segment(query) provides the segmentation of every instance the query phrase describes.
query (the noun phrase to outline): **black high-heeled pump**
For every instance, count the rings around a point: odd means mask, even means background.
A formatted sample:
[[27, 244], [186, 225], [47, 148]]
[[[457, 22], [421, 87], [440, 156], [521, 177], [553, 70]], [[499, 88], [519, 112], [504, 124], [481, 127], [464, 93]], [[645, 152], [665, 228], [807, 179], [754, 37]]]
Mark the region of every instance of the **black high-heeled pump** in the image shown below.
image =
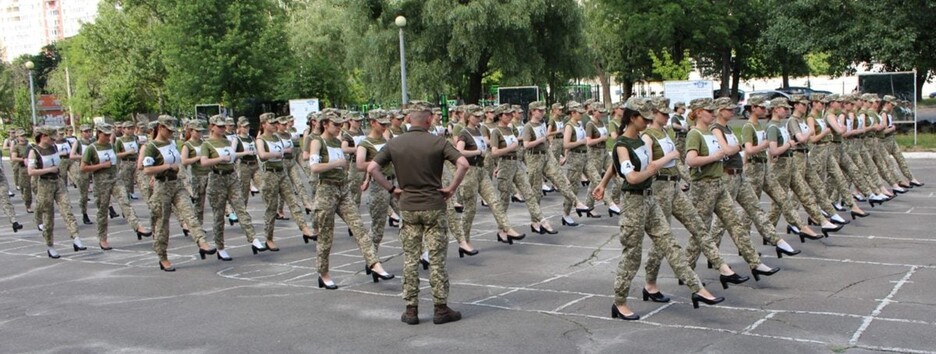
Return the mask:
[[722, 302], [726, 299], [723, 297], [716, 297], [712, 299], [705, 298], [697, 293], [693, 293], [691, 297], [694, 309], [699, 309], [699, 301], [709, 305], [714, 305]]
[[280, 249], [277, 247], [271, 247], [268, 242], [265, 242], [266, 249], [269, 251], [274, 252], [278, 252]]
[[86, 250], [87, 250], [87, 248], [86, 246], [82, 246], [80, 247], [76, 244], [73, 243], [73, 248], [75, 252]]
[[797, 233], [801, 241], [801, 243], [805, 243], [805, 239], [816, 240], [822, 239], [823, 237], [824, 236], [814, 235], [810, 235], [805, 233], [801, 231], [801, 232]]
[[882, 200], [877, 200], [869, 199], [868, 201], [869, 205], [873, 208], [875, 207], [875, 203], [879, 204], [877, 205], [882, 205], [884, 201]]
[[821, 228], [821, 232], [823, 233], [824, 237], [828, 238], [829, 237], [828, 234], [830, 232], [835, 232], [840, 231], [843, 227], [845, 225], [837, 225], [837, 227], [831, 228], [824, 228], [826, 227]]
[[254, 196], [260, 192], [258, 191], [252, 191], [251, 189], [250, 194], [252, 196]]
[[581, 217], [583, 213], [587, 213], [591, 212], [594, 208], [592, 207], [590, 208], [575, 208], [575, 211], [578, 216]]
[[480, 203], [482, 207], [489, 207], [489, 204], [487, 203], [483, 200], [481, 200], [481, 203]]
[[239, 222], [239, 220], [231, 219], [229, 216], [228, 220], [231, 226], [235, 225], [234, 224]]
[[531, 224], [530, 227], [532, 233], [545, 234], [545, 233], [542, 226], [538, 229], [534, 228], [533, 224], [532, 226]]
[[509, 240], [521, 240], [525, 238], [526, 236], [526, 234], [513, 235], [505, 234], [505, 235], [508, 239]]
[[317, 242], [318, 238], [318, 235], [307, 235], [303, 234], [302, 237], [305, 244], [308, 244], [310, 240], [314, 242]]
[[310, 208], [305, 208], [305, 213], [308, 215], [310, 215], [312, 211], [312, 209]]
[[511, 196], [511, 202], [521, 203], [525, 203], [526, 201], [522, 199], [518, 198], [514, 196]]
[[588, 211], [586, 214], [586, 217], [591, 218], [601, 218], [601, 215], [593, 213], [592, 211]]
[[713, 269], [713, 265], [711, 261], [710, 260], [706, 260], [707, 264], [706, 265], [708, 269]]
[[274, 219], [277, 220], [290, 220], [290, 218], [285, 216], [286, 215], [278, 215], [280, 214], [276, 215]]
[[218, 250], [214, 248], [206, 250], [204, 249], [199, 248], [199, 253], [200, 257], [202, 260], [206, 259], [206, 255], [211, 255], [216, 253], [217, 251]]
[[911, 180], [910, 185], [916, 187], [921, 187], [925, 185], [925, 183], [921, 182], [914, 182], [912, 181]]
[[510, 245], [514, 244], [513, 243], [513, 239], [512, 239], [508, 236], [507, 235], [506, 240], [501, 238], [501, 234], [498, 232], [496, 236], [497, 241], [501, 243], [506, 243]]
[[142, 240], [143, 237], [148, 237], [152, 236], [152, 231], [144, 233], [137, 230], [135, 230], [138, 240]]
[[856, 217], [863, 218], [869, 216], [870, 214], [866, 212], [862, 213], [858, 213], [854, 211], [851, 211], [850, 213], [853, 220], [857, 219], [856, 218]]
[[608, 210], [609, 214], [609, 217], [614, 217], [616, 215], [621, 215], [621, 212], [619, 211], [614, 211], [614, 210], [609, 208]]
[[430, 264], [429, 261], [420, 257], [419, 260], [419, 261], [422, 266], [423, 270], [428, 270]]
[[540, 233], [543, 234], [548, 234], [552, 235], [554, 234], [558, 234], [558, 231], [549, 229], [548, 230], [545, 226], [541, 225], [540, 228]]
[[183, 228], [182, 230], [185, 237], [189, 237], [190, 235], [190, 230], [186, 229]]
[[17, 234], [18, 230], [23, 229], [24, 227], [23, 225], [17, 222], [13, 222], [12, 224], [13, 232]]
[[391, 227], [399, 227], [400, 221], [399, 219], [395, 219], [392, 217], [388, 217], [388, 226]]
[[319, 288], [324, 288], [328, 290], [334, 290], [338, 289], [338, 286], [337, 285], [333, 283], [329, 285], [326, 284], [320, 276], [318, 279], [318, 284]]
[[586, 181], [581, 181], [582, 186], [588, 186], [590, 184], [590, 180], [584, 180]]
[[798, 234], [800, 231], [796, 228], [791, 225], [787, 225], [786, 232], [788, 234]]
[[472, 256], [476, 255], [480, 252], [478, 250], [474, 250], [470, 251], [464, 249], [460, 247], [458, 249], [459, 258], [464, 258], [465, 255]]
[[842, 212], [842, 211], [846, 211], [846, 208], [837, 204], [833, 204], [833, 208], [837, 211]]
[[260, 252], [266, 251], [268, 249], [264, 248], [259, 248], [252, 244], [251, 245], [252, 252], [255, 256], [256, 255]]
[[631, 321], [635, 321], [640, 319], [640, 316], [635, 313], [632, 313], [628, 315], [625, 315], [620, 312], [616, 305], [612, 304], [612, 308], [611, 315], [612, 318], [619, 318], [622, 320]]
[[749, 280], [750, 278], [746, 276], [742, 276], [737, 273], [730, 275], [720, 275], [719, 278], [720, 282], [724, 289], [728, 289], [728, 283], [735, 284], [740, 284], [745, 282]]
[[112, 219], [117, 217], [118, 215], [118, 214], [113, 207], [114, 206], [110, 206], [109, 209], [109, 217]]
[[792, 256], [793, 256], [797, 255], [801, 253], [801, 250], [787, 251], [783, 249], [778, 246], [775, 247], [776, 253], [778, 258], [782, 258], [783, 255]]
[[575, 227], [581, 225], [574, 221], [570, 222], [567, 221], [563, 218], [561, 218], [563, 227], [564, 226]]
[[222, 261], [231, 261], [234, 259], [231, 257], [224, 257], [219, 253], [217, 253], [217, 258]]
[[392, 279], [396, 276], [395, 275], [387, 273], [386, 274], [382, 274], [372, 271], [371, 270], [371, 274], [373, 282], [376, 283], [380, 281], [381, 279], [384, 280], [388, 280]]
[[165, 267], [160, 261], [159, 264], [160, 269], [166, 272], [174, 272], [177, 270], [173, 267], [175, 266], [170, 265], [169, 267]]
[[644, 302], [650, 300], [654, 302], [662, 303], [666, 303], [670, 301], [670, 298], [662, 293], [660, 290], [655, 293], [651, 293], [644, 288], [642, 291], [642, 297]]
[[780, 271], [780, 267], [775, 267], [768, 271], [762, 271], [756, 268], [752, 268], [752, 274], [756, 282], [760, 280], [760, 275], [769, 276], [770, 276]]

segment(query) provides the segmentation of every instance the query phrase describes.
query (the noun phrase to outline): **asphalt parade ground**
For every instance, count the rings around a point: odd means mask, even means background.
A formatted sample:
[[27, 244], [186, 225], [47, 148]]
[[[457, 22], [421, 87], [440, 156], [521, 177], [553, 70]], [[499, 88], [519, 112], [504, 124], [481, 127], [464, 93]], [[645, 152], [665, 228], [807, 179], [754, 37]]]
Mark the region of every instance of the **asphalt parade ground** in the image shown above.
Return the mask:
[[[399, 321], [404, 308], [401, 296], [402, 254], [396, 228], [388, 228], [379, 252], [385, 268], [398, 278], [375, 283], [363, 273], [364, 262], [344, 223], [337, 221], [331, 276], [341, 288], [333, 292], [317, 288], [314, 244], [304, 244], [293, 221], [276, 221], [279, 251], [253, 255], [240, 227], [227, 225], [227, 243], [233, 262], [199, 258], [194, 242], [183, 236], [175, 217], [172, 223], [169, 255], [178, 272], [160, 272], [150, 239], [139, 240], [121, 217], [110, 223], [112, 252], [99, 250], [93, 225], [80, 225], [80, 233], [88, 251], [73, 252], [62, 219], [56, 215], [56, 247], [63, 258], [49, 259], [31, 214], [26, 214], [19, 193], [12, 199], [24, 228], [16, 233], [4, 222], [0, 236], [0, 352], [81, 353], [225, 353], [492, 352], [527, 353], [623, 352], [800, 353], [842, 352], [849, 353], [890, 352], [936, 353], [936, 194], [936, 160], [911, 159], [910, 166], [926, 184], [875, 208], [860, 204], [872, 216], [857, 220], [828, 238], [803, 244], [791, 235], [783, 237], [803, 254], [781, 258], [754, 233], [755, 245], [767, 265], [782, 267], [780, 273], [722, 290], [715, 271], [706, 268], [703, 256], [696, 269], [713, 293], [728, 299], [719, 305], [692, 309], [689, 289], [679, 285], [665, 261], [658, 286], [674, 300], [665, 304], [640, 301], [644, 267], [632, 285], [628, 303], [643, 319], [633, 323], [610, 318], [613, 279], [621, 254], [616, 217], [608, 219], [607, 208], [599, 205], [600, 219], [577, 218], [584, 225], [574, 228], [560, 226], [561, 196], [553, 192], [543, 199], [543, 210], [559, 235], [529, 234], [529, 216], [523, 204], [511, 203], [509, 210], [511, 225], [528, 236], [510, 246], [496, 242], [494, 218], [486, 208], [479, 208], [471, 238], [480, 255], [459, 259], [455, 242], [450, 243], [447, 262], [451, 285], [449, 305], [463, 314], [461, 322], [432, 325], [432, 303], [427, 271], [421, 270], [420, 324], [412, 327]], [[743, 276], [751, 274], [727, 235], [720, 249], [727, 262]], [[262, 228], [263, 203], [259, 196], [250, 198], [248, 209], [259, 232]], [[143, 221], [148, 222], [150, 214], [142, 200], [134, 200], [132, 204]], [[681, 245], [686, 245], [688, 233], [676, 222], [673, 229]], [[76, 189], [68, 188], [73, 210], [78, 213]], [[361, 214], [368, 226], [371, 220], [362, 206]], [[644, 238], [644, 259], [651, 244]], [[777, 229], [786, 229], [782, 218]]]

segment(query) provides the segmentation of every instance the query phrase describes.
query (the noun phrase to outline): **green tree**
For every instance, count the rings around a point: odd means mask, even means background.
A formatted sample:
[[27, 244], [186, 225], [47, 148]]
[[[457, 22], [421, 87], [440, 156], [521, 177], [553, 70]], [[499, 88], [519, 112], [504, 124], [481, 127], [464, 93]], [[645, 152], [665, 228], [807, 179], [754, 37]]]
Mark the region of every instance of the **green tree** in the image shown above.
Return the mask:
[[668, 50], [663, 49], [658, 57], [654, 51], [649, 51], [649, 55], [653, 65], [653, 73], [659, 76], [664, 80], [688, 80], [692, 67], [690, 59], [689, 51], [685, 50], [682, 56], [683, 57], [682, 61], [676, 62]]

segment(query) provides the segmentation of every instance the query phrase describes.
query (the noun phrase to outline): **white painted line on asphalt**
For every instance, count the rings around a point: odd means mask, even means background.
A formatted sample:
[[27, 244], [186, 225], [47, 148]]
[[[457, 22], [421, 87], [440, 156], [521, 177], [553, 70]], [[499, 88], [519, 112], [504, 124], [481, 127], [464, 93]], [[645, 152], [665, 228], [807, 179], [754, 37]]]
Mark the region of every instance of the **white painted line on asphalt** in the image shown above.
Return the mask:
[[650, 318], [656, 314], [674, 305], [676, 303], [673, 301], [669, 301], [671, 302], [668, 302], [662, 306], [642, 316], [642, 319], [645, 320]]
[[589, 299], [593, 297], [594, 296], [589, 295], [587, 296], [581, 297], [577, 299], [573, 300], [562, 305], [553, 310], [553, 312], [559, 312], [567, 307], [577, 303], [581, 301]]
[[742, 334], [749, 334], [755, 329], [768, 320], [774, 317], [777, 313], [778, 312], [770, 312], [764, 317], [756, 321], [741, 331]]
[[916, 207], [911, 207], [906, 213], [906, 214], [910, 214], [915, 208]]
[[890, 292], [884, 299], [880, 300], [880, 304], [875, 308], [869, 316], [865, 317], [861, 325], [854, 333], [849, 341], [849, 345], [856, 345], [860, 337], [874, 319], [874, 318], [878, 316], [885, 307], [890, 304], [892, 299], [900, 289], [915, 272], [919, 267], [912, 267], [895, 285]]
[[936, 351], [930, 351], [911, 349], [907, 348], [889, 347], [885, 347], [865, 345], [854, 345], [855, 348], [867, 349], [877, 351], [893, 352], [902, 353], [925, 354], [932, 354], [936, 353]]

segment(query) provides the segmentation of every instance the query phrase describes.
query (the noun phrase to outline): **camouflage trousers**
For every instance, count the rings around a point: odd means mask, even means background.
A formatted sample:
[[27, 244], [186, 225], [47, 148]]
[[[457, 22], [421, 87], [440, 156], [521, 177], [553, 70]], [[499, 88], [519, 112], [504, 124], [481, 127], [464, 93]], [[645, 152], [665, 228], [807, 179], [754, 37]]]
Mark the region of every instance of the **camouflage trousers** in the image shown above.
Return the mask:
[[891, 167], [887, 153], [881, 143], [880, 139], [876, 137], [866, 139], [867, 146], [873, 162], [884, 179], [891, 185], [895, 185], [900, 182], [900, 178]]
[[[455, 239], [459, 242], [467, 242], [462, 223], [461, 215], [454, 210], [455, 202], [455, 198], [447, 198], [446, 203], [445, 213], [447, 224], [447, 231], [454, 236]], [[442, 186], [450, 185], [454, 175], [450, 172], [454, 169], [454, 165], [449, 162], [445, 162], [443, 166]], [[444, 172], [446, 171], [450, 171], [449, 173]]]
[[893, 157], [902, 175], [908, 180], [915, 180], [908, 166], [899, 146], [896, 141], [894, 135], [888, 135], [883, 138], [882, 143], [883, 147], [889, 156]]
[[278, 170], [273, 170], [267, 169], [261, 173], [262, 185], [261, 194], [266, 207], [264, 215], [264, 235], [267, 241], [272, 241], [274, 238], [275, 217], [277, 216], [277, 210], [281, 200], [289, 207], [292, 217], [299, 229], [306, 230], [307, 226], [305, 219], [289, 180], [283, 169]]
[[245, 233], [248, 243], [253, 242], [255, 237], [255, 230], [252, 224], [252, 219], [248, 212], [242, 200], [240, 179], [236, 171], [227, 174], [209, 173], [207, 185], [207, 198], [212, 209], [213, 219], [213, 229], [214, 241], [217, 249], [224, 249], [224, 229], [226, 220], [225, 209], [226, 205], [231, 205], [239, 221], [239, 224]]
[[207, 192], [207, 188], [209, 177], [208, 173], [201, 175], [192, 173], [190, 181], [191, 181], [192, 189], [194, 201], [193, 205], [195, 216], [199, 223], [204, 224], [204, 214]]
[[192, 204], [189, 197], [184, 191], [182, 184], [178, 179], [165, 181], [155, 179], [151, 200], [153, 207], [151, 211], [154, 221], [154, 243], [153, 248], [160, 261], [168, 261], [167, 251], [169, 236], [169, 222], [170, 216], [173, 212], [188, 225], [193, 241], [197, 244], [205, 242], [206, 236], [200, 224], [194, 215]]
[[[771, 170], [772, 174], [780, 188], [784, 190], [784, 200], [792, 205], [794, 201], [790, 194], [791, 190], [806, 211], [809, 217], [816, 221], [821, 225], [826, 223], [827, 219], [822, 215], [820, 210], [817, 205], [809, 187], [805, 180], [805, 171], [799, 170], [791, 157], [779, 157], [772, 166]], [[772, 225], [776, 225], [783, 207], [775, 198], [767, 217]], [[788, 223], [791, 219], [787, 218]]]
[[691, 177], [689, 173], [688, 167], [685, 163], [686, 154], [685, 147], [685, 142], [686, 134], [676, 134], [676, 140], [675, 144], [677, 149], [680, 153], [680, 157], [677, 161], [677, 170], [679, 175], [683, 181], [691, 181]]
[[854, 143], [853, 147], [862, 160], [862, 162], [865, 166], [867, 175], [876, 186], [880, 186], [883, 182], [890, 183], [878, 169], [871, 156], [867, 148], [866, 141], [870, 138], [859, 138]]
[[195, 195], [192, 184], [192, 175], [189, 169], [183, 169], [178, 173], [178, 178], [182, 183], [183, 189], [190, 195], [188, 196], [194, 197]]
[[563, 139], [560, 137], [554, 137], [552, 141], [549, 144], [549, 150], [552, 156], [557, 162], [561, 160], [564, 154]]
[[[759, 198], [755, 195], [754, 190], [747, 180], [744, 179], [741, 174], [731, 175], [723, 175], [723, 182], [729, 194], [745, 212], [741, 216], [741, 221], [742, 229], [749, 238], [751, 219], [755, 228], [764, 240], [765, 240], [771, 245], [775, 245], [782, 239], [776, 234], [775, 225], [771, 224], [766, 214], [759, 206]], [[712, 227], [712, 233], [717, 240], [721, 240], [725, 230], [725, 225], [718, 218]]]
[[67, 157], [63, 157], [59, 166], [59, 178], [63, 180], [63, 183], [67, 189], [69, 183], [74, 183], [75, 179], [72, 176], [72, 169], [75, 165], [75, 163]]
[[[566, 157], [566, 164], [568, 167], [566, 178], [570, 185], [571, 190], [574, 195], [578, 195], [581, 189], [580, 179], [583, 173], [585, 173], [585, 166], [587, 159], [587, 153], [581, 152], [568, 151]], [[576, 205], [566, 200], [563, 204], [563, 214], [568, 216]]]
[[24, 168], [18, 163], [12, 163], [11, 161], [11, 172], [14, 185], [14, 190], [16, 187], [20, 187], [20, 171]]
[[348, 185], [354, 204], [359, 207], [361, 203], [361, 199], [362, 193], [360, 187], [363, 182], [366, 172], [361, 171], [357, 169], [354, 165], [354, 159], [350, 159], [351, 163], [347, 176], [347, 181]]
[[[527, 168], [527, 172], [531, 187], [534, 189], [543, 184], [544, 177], [563, 195], [564, 202], [572, 205], [576, 205], [578, 201], [576, 196], [573, 192], [569, 182], [565, 175], [563, 175], [558, 163], [551, 154], [536, 154], [527, 152], [525, 156], [525, 161]], [[534, 193], [538, 204], [542, 198], [542, 193]]]
[[67, 181], [71, 181], [71, 182], [76, 184], [76, 186], [82, 172], [80, 172], [80, 161], [75, 161], [69, 160], [69, 167], [65, 170], [68, 177]]
[[249, 197], [251, 196], [250, 191], [251, 182], [259, 172], [259, 166], [256, 162], [252, 163], [246, 163], [242, 161], [237, 166], [237, 173], [239, 177], [240, 187], [240, 192], [241, 192], [244, 205], [246, 206]]
[[0, 206], [9, 219], [11, 223], [16, 222], [15, 211], [10, 201], [8, 185], [6, 177], [4, 171], [0, 170]]
[[317, 243], [317, 266], [319, 273], [325, 275], [329, 273], [330, 268], [329, 259], [333, 243], [335, 220], [336, 215], [342, 219], [352, 232], [368, 268], [379, 262], [372, 238], [363, 226], [357, 207], [353, 202], [350, 191], [346, 183], [339, 185], [324, 181], [320, 181], [316, 195], [316, 201], [314, 213], [316, 223], [319, 227], [319, 235]]
[[520, 161], [507, 159], [501, 157], [498, 163], [497, 185], [499, 192], [500, 201], [505, 211], [509, 205], [513, 192], [513, 186], [516, 185], [525, 201], [531, 218], [531, 223], [538, 223], [544, 220], [540, 207], [529, 183], [528, 176], [520, 171]]
[[841, 150], [841, 143], [833, 143], [828, 146], [826, 157], [827, 176], [825, 188], [830, 201], [840, 200], [848, 208], [854, 208], [856, 205], [855, 201], [851, 198], [848, 186], [849, 182], [846, 178], [842, 171], [844, 160], [850, 158]]
[[26, 209], [32, 209], [33, 193], [33, 188], [32, 179], [27, 172], [27, 168], [23, 167], [19, 167], [17, 175], [19, 176], [19, 181], [20, 193], [22, 193], [22, 198], [25, 204]]
[[123, 183], [128, 193], [133, 193], [135, 190], [135, 184], [137, 179], [136, 160], [135, 159], [131, 160], [121, 160], [118, 165], [118, 178], [119, 182]]
[[663, 253], [678, 279], [683, 281], [694, 293], [702, 289], [701, 282], [696, 274], [686, 262], [685, 254], [676, 241], [661, 208], [657, 204], [653, 196], [647, 196], [625, 193], [622, 197], [622, 212], [619, 219], [620, 241], [623, 248], [614, 283], [614, 305], [625, 305], [632, 280], [639, 270], [641, 258], [643, 235], [647, 234], [650, 238], [654, 247], [659, 249]]
[[[302, 202], [301, 206], [307, 208], [311, 208], [314, 206], [313, 201], [313, 194], [307, 190], [300, 175], [302, 167], [299, 167], [295, 160], [289, 159], [284, 159], [283, 163], [288, 181], [290, 185], [289, 189], [294, 195], [298, 195], [297, 202]], [[281, 199], [278, 206], [278, 210], [283, 210], [285, 200]], [[300, 217], [302, 216], [293, 213], [293, 218]]]
[[864, 160], [861, 156], [860, 149], [855, 145], [858, 143], [857, 139], [849, 139], [844, 141], [842, 148], [848, 159], [843, 159], [844, 165], [844, 172], [848, 174], [855, 186], [863, 193], [877, 193], [880, 184], [877, 177], [873, 177], [869, 172], [869, 168], [865, 165]]
[[[779, 209], [788, 224], [801, 229], [803, 225], [792, 200], [789, 196], [787, 190], [781, 187], [774, 175], [775, 167], [763, 162], [749, 161], [744, 170], [744, 178], [751, 187], [754, 193], [754, 196], [759, 202], [762, 192], [766, 192], [768, 196]], [[742, 218], [742, 230], [751, 230], [752, 219], [746, 216]], [[767, 215], [767, 221], [771, 227], [776, 227], [779, 216], [775, 219], [771, 219], [769, 212]]]
[[[664, 181], [658, 180], [653, 182], [652, 187], [654, 196], [668, 224], [671, 222], [671, 216], [675, 216], [686, 228], [690, 235], [701, 246], [701, 251], [717, 270], [724, 262], [719, 253], [718, 246], [713, 242], [708, 230], [698, 212], [687, 195], [678, 187], [678, 181]], [[653, 245], [650, 250], [645, 268], [647, 283], [656, 283], [662, 260], [665, 254], [662, 249]]]
[[79, 207], [82, 214], [88, 214], [87, 206], [90, 199], [89, 196], [89, 191], [90, 183], [92, 179], [92, 175], [88, 173], [79, 172], [75, 180], [79, 194]]
[[130, 227], [134, 230], [140, 229], [140, 223], [135, 211], [131, 206], [125, 189], [123, 184], [117, 182], [117, 177], [115, 172], [99, 172], [94, 174], [95, 186], [94, 193], [96, 210], [96, 222], [95, 226], [97, 231], [99, 242], [107, 241], [108, 237], [108, 223], [109, 223], [108, 210], [112, 199], [116, 200], [120, 208], [122, 213], [127, 220]]
[[823, 188], [814, 188], [813, 183], [818, 184], [823, 183], [819, 177], [809, 164], [816, 164], [808, 158], [808, 154], [804, 152], [794, 152], [792, 159], [797, 173], [801, 175], [807, 187], [807, 192], [811, 194], [816, 204], [816, 207], [830, 215], [837, 213], [831, 203]]
[[807, 183], [813, 191], [820, 206], [827, 204], [831, 206], [832, 202], [831, 196], [828, 192], [829, 178], [830, 173], [829, 168], [829, 156], [831, 153], [831, 143], [826, 143], [822, 144], [813, 144], [807, 156], [807, 172], [806, 179]]
[[[586, 204], [589, 208], [593, 208], [595, 204], [593, 193], [594, 189], [601, 181], [610, 159], [604, 148], [603, 144], [601, 148], [589, 148], [585, 170], [586, 175], [590, 182], [588, 186]], [[603, 201], [606, 205], [611, 205], [611, 193], [605, 193]], [[612, 191], [619, 188], [616, 187], [615, 179], [612, 179], [606, 190]]]
[[42, 235], [48, 247], [53, 247], [54, 213], [53, 204], [57, 205], [71, 238], [73, 239], [78, 236], [78, 227], [77, 222], [72, 212], [63, 180], [59, 179], [49, 179], [39, 178], [37, 182], [37, 203], [36, 214], [41, 213], [42, 217], [41, 221], [44, 227], [42, 233]]
[[438, 305], [446, 304], [449, 291], [449, 279], [445, 268], [447, 252], [446, 222], [442, 210], [432, 210], [428, 211], [401, 211], [403, 221], [400, 232], [400, 237], [403, 248], [404, 257], [403, 266], [403, 298], [406, 306], [417, 306], [419, 301], [419, 275], [418, 270], [419, 258], [423, 249], [427, 249], [429, 253], [430, 271], [429, 281], [431, 286], [434, 303]]
[[[691, 196], [695, 207], [703, 221], [703, 225], [712, 226], [713, 216], [717, 216], [727, 228], [729, 235], [745, 261], [752, 269], [762, 263], [751, 242], [749, 235], [742, 227], [739, 213], [734, 207], [734, 202], [729, 193], [724, 179], [704, 179], [692, 182]], [[690, 265], [694, 266], [698, 259], [701, 245], [695, 239], [690, 239], [687, 249], [687, 259]], [[713, 238], [712, 243], [720, 245], [720, 237], [712, 232], [710, 228], [710, 234]]]
[[[379, 247], [384, 235], [386, 225], [384, 221], [388, 218], [391, 195], [376, 183], [371, 181], [368, 186], [368, 200], [367, 204], [370, 217], [371, 217], [371, 225], [370, 234], [375, 248]], [[391, 183], [394, 181], [391, 178]]]
[[477, 199], [479, 195], [485, 200], [492, 201], [488, 204], [497, 224], [498, 230], [510, 230], [510, 225], [506, 213], [506, 209], [497, 197], [492, 183], [482, 167], [474, 166], [470, 166], [467, 171], [459, 188], [462, 194], [462, 200], [464, 204], [464, 208], [462, 216], [462, 234], [465, 240], [470, 240], [471, 230], [477, 209]]

